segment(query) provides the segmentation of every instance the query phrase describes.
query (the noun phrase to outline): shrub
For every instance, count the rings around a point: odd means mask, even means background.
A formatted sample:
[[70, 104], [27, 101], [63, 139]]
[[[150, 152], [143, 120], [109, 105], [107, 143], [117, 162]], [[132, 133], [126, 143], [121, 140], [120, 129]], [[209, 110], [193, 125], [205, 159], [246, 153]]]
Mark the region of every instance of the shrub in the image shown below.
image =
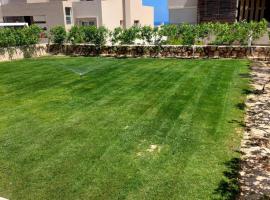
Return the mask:
[[165, 43], [163, 36], [160, 31], [158, 27], [156, 27], [154, 28], [152, 34], [153, 32], [153, 44], [157, 46], [161, 46], [162, 44], [166, 44]]
[[37, 44], [39, 42], [41, 31], [42, 33], [42, 29], [38, 26], [36, 25], [32, 25], [28, 27], [23, 28], [21, 31], [20, 30], [19, 28], [18, 31], [15, 32], [21, 32], [23, 33], [21, 34], [25, 37], [24, 44], [21, 45], [30, 45]]
[[84, 36], [84, 40], [87, 44], [88, 43], [94, 44], [95, 36], [96, 38], [97, 27], [95, 26], [85, 26], [86, 27], [83, 27]]
[[196, 26], [195, 27], [195, 44], [203, 44], [203, 40], [208, 37], [210, 33], [211, 33], [209, 24], [207, 23], [202, 23], [204, 24], [200, 24]]
[[[134, 44], [136, 39], [142, 39], [145, 43], [152, 44], [159, 46], [163, 44], [184, 45], [188, 45], [203, 44], [205, 39], [212, 35], [215, 37], [211, 44], [222, 45], [240, 44], [245, 45], [249, 42], [250, 44], [254, 40], [260, 38], [267, 30], [267, 23], [265, 19], [259, 22], [248, 22], [244, 21], [231, 24], [227, 23], [206, 23], [195, 25], [190, 24], [168, 25], [164, 25], [158, 28], [157, 27], [153, 28], [149, 26], [138, 27], [136, 26], [127, 29], [117, 28], [110, 32], [104, 27], [98, 28], [94, 26], [81, 27], [73, 26], [68, 35], [68, 40], [74, 44], [79, 43], [89, 43], [97, 46], [101, 46], [105, 44], [109, 35], [112, 44], [116, 44], [127, 45]], [[63, 27], [57, 27], [51, 30], [55, 43], [63, 43], [66, 37], [66, 33]], [[0, 38], [3, 38], [0, 45], [15, 43], [14, 42], [11, 36], [8, 42], [3, 35], [8, 34], [3, 31], [0, 34]], [[24, 36], [28, 34], [24, 34], [18, 37], [22, 39], [22, 43], [25, 43]], [[37, 42], [34, 39], [31, 43]], [[15, 37], [20, 34], [16, 34]], [[164, 41], [165, 37], [167, 41]]]
[[53, 42], [57, 44], [62, 44], [66, 41], [67, 33], [64, 27], [62, 26], [57, 26], [53, 28], [50, 31], [50, 35]]
[[180, 44], [181, 44], [180, 39], [179, 26], [177, 25], [165, 25], [161, 26], [161, 27], [159, 31], [159, 35], [161, 35], [163, 37], [167, 37], [167, 42], [165, 43], [173, 45]]
[[21, 29], [7, 28], [0, 29], [0, 47], [5, 47], [20, 46], [37, 44], [39, 41], [41, 30], [38, 26], [34, 25], [31, 26], [22, 28]]
[[169, 38], [178, 38], [180, 37], [179, 30], [179, 26], [177, 25], [163, 25], [162, 27], [161, 25], [160, 31], [159, 29], [160, 35], [165, 36]]
[[247, 44], [250, 38], [249, 22], [248, 24], [246, 21], [241, 21], [243, 22], [235, 23], [232, 26], [231, 24], [232, 33], [232, 37], [234, 41], [232, 42], [240, 44], [245, 45]]
[[127, 29], [117, 28], [116, 28], [111, 35], [112, 36], [112, 40], [111, 38], [113, 44], [119, 43], [123, 45], [123, 44], [128, 45], [134, 44], [135, 40], [140, 38], [140, 32], [141, 28], [136, 26], [134, 26]]
[[264, 35], [267, 31], [267, 20], [263, 20], [259, 22], [250, 21], [252, 22], [241, 21], [243, 22], [237, 22], [233, 24], [226, 24], [228, 23], [222, 24], [219, 23], [213, 24], [212, 29], [215, 36], [216, 34], [216, 39], [213, 43], [218, 45], [222, 44], [226, 44], [230, 45], [234, 43], [244, 45], [248, 44], [248, 42], [252, 43], [252, 40], [254, 40], [258, 39]]
[[212, 32], [216, 37], [216, 38], [213, 42], [213, 44], [217, 45], [221, 45], [224, 44], [229, 45], [233, 43], [235, 39], [235, 38], [232, 27], [230, 24], [226, 23], [223, 24], [219, 23], [214, 23], [216, 24], [211, 24], [211, 28], [210, 28]]
[[14, 46], [18, 45], [16, 44], [17, 39], [16, 37], [15, 30], [13, 29], [7, 28], [3, 28], [5, 29], [0, 29], [0, 47], [5, 47]]
[[124, 29], [121, 39], [121, 43], [123, 44], [127, 44], [129, 45], [134, 44], [135, 40], [140, 38], [139, 34], [140, 32], [140, 28], [135, 26], [132, 27], [127, 29]]
[[160, 31], [161, 35], [168, 37], [167, 44], [176, 45], [193, 45], [197, 43], [201, 43], [204, 38], [209, 34], [209, 28], [207, 24], [194, 25], [188, 24], [182, 24], [178, 25], [168, 25], [162, 26]]
[[84, 43], [85, 36], [84, 35], [84, 27], [74, 26], [73, 26], [69, 32], [68, 37], [68, 41], [69, 41], [73, 44]]
[[260, 38], [261, 37], [266, 33], [267, 33], [268, 23], [264, 18], [262, 21], [258, 22], [253, 22], [255, 21], [250, 22], [249, 27], [250, 33], [253, 38], [254, 40], [255, 38], [255, 40]]
[[140, 37], [143, 41], [148, 43], [149, 45], [152, 41], [153, 37], [153, 28], [149, 26], [144, 26], [142, 27], [141, 28], [140, 33]]
[[196, 31], [196, 25], [187, 24], [183, 24], [179, 27], [180, 29], [179, 31], [181, 35], [182, 44], [185, 45], [194, 45], [195, 43], [196, 38], [196, 34], [195, 29]]
[[215, 40], [211, 44], [221, 45], [241, 44], [243, 45], [248, 43], [248, 41], [260, 38], [267, 30], [267, 20], [263, 20], [259, 22], [249, 22], [244, 21], [231, 24], [227, 23], [207, 23], [195, 25], [188, 24], [172, 25], [166, 25], [162, 26], [160, 30], [160, 34], [167, 37], [167, 44], [182, 45], [186, 45], [203, 44], [203, 40], [211, 34], [215, 36]]
[[111, 41], [113, 45], [120, 43], [121, 37], [121, 33], [122, 35], [123, 29], [119, 27], [117, 28], [116, 28], [111, 32], [110, 33]]
[[105, 44], [107, 40], [108, 35], [108, 31], [105, 27], [101, 27], [97, 28], [96, 26], [84, 26], [78, 27], [80, 26], [75, 26], [71, 28], [71, 29], [68, 36], [68, 40], [72, 42], [73, 44], [84, 43], [88, 43], [93, 44], [97, 46], [101, 46]]
[[107, 29], [104, 27], [100, 27], [95, 29], [96, 30], [95, 33], [93, 40], [93, 44], [94, 44], [99, 47], [105, 45], [108, 37], [108, 29]]

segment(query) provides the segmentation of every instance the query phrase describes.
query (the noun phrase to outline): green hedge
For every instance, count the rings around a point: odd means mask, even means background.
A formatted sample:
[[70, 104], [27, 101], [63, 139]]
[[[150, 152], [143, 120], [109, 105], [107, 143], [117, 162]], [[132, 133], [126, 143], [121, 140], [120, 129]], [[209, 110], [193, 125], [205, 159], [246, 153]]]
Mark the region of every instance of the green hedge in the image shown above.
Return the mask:
[[57, 27], [53, 27], [50, 31], [50, 37], [49, 37], [53, 42], [57, 44], [61, 44], [65, 43], [67, 35], [67, 33], [64, 27], [62, 26], [55, 26]]
[[153, 44], [158, 46], [163, 44], [174, 45], [200, 45], [208, 43], [208, 44], [223, 45], [230, 45], [235, 44], [246, 45], [252, 41], [261, 37], [267, 32], [267, 26], [268, 22], [265, 20], [258, 22], [249, 22], [244, 21], [231, 24], [227, 23], [207, 23], [195, 25], [190, 24], [170, 25], [164, 25], [158, 28], [153, 28], [149, 26], [139, 27], [135, 26], [127, 29], [117, 28], [112, 31], [109, 31], [103, 27], [98, 28], [94, 26], [83, 27], [75, 26], [67, 33], [65, 31], [63, 27], [55, 27], [51, 33], [51, 37], [54, 38], [53, 43], [62, 43], [66, 41], [73, 44], [88, 43], [100, 46], [106, 44], [106, 41], [111, 41], [112, 44], [129, 45], [134, 44], [136, 39], [141, 40], [143, 44]]
[[[107, 41], [111, 41], [112, 44], [134, 44], [136, 39], [140, 39], [145, 44], [152, 44], [159, 45], [163, 44], [176, 45], [184, 45], [205, 44], [207, 37], [210, 44], [223, 45], [228, 45], [237, 44], [246, 45], [252, 41], [261, 37], [267, 32], [267, 20], [263, 20], [259, 22], [249, 22], [244, 21], [231, 24], [225, 23], [207, 23], [195, 25], [188, 24], [172, 25], [164, 25], [158, 28], [153, 28], [149, 26], [139, 27], [132, 27], [127, 29], [117, 28], [113, 31], [109, 31], [104, 27], [87, 26], [87, 27], [76, 26], [72, 27], [70, 31], [66, 32], [65, 28], [61, 26], [54, 27], [50, 31], [50, 38], [55, 43], [62, 44], [66, 42], [69, 42], [73, 44], [87, 43], [99, 46], [105, 45]], [[40, 35], [42, 30], [37, 26], [32, 24], [32, 26], [19, 29], [7, 28], [0, 29], [0, 47], [22, 46], [36, 44], [39, 42]]]
[[268, 22], [265, 20], [258, 22], [249, 22], [244, 21], [231, 24], [227, 23], [207, 23], [196, 25], [187, 24], [175, 25], [166, 25], [161, 27], [161, 34], [168, 37], [167, 44], [179, 44], [186, 45], [203, 44], [204, 39], [209, 38], [211, 35], [214, 39], [213, 40], [209, 39], [211, 44], [221, 45], [225, 45], [238, 44], [244, 45], [248, 44], [248, 40], [254, 40], [258, 39], [264, 35], [267, 31], [267, 26]]
[[40, 39], [40, 35], [42, 30], [37, 26], [36, 25], [32, 25], [32, 26], [17, 29], [11, 28], [4, 28], [0, 29], [0, 47], [8, 47], [21, 46], [37, 44], [38, 43]]
[[232, 24], [221, 24], [217, 23], [212, 25], [213, 34], [216, 35], [216, 40], [212, 43], [218, 45], [223, 44], [227, 44], [229, 45], [234, 43], [244, 45], [248, 44], [249, 39], [254, 40], [258, 39], [261, 37], [267, 32], [267, 28], [268, 22], [265, 20], [263, 20], [259, 22], [253, 22], [253, 21], [249, 23], [245, 21]]
[[57, 44], [62, 44], [65, 42], [69, 42], [73, 44], [77, 44], [86, 43], [95, 44], [96, 46], [100, 46], [105, 45], [107, 40], [109, 31], [106, 28], [102, 27], [96, 28], [98, 27], [92, 26], [73, 26], [69, 32], [66, 32], [65, 28], [61, 26], [57, 26], [57, 27], [52, 28], [50, 32], [50, 37], [53, 42]]

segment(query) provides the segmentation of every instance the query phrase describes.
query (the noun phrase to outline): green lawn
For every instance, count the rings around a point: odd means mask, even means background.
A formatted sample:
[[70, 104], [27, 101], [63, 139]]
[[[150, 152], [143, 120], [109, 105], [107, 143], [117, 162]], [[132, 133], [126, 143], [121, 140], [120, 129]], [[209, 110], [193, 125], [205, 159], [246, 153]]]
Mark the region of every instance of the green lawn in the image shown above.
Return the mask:
[[[166, 59], [129, 59], [70, 57], [49, 57], [1, 63], [0, 68], [0, 196], [12, 199], [24, 200], [29, 199], [37, 200], [42, 199], [150, 199], [230, 199], [237, 189], [232, 174], [236, 158], [240, 155], [234, 152], [239, 148], [244, 113], [242, 104], [245, 98], [244, 90], [248, 88], [249, 62], [244, 60], [188, 60]], [[85, 73], [81, 78], [77, 73]]]

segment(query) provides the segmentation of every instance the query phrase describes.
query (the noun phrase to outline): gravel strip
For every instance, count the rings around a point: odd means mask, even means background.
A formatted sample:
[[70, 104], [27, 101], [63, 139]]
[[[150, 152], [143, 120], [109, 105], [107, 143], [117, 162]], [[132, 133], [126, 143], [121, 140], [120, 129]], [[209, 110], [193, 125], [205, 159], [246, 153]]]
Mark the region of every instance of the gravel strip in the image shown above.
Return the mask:
[[249, 93], [246, 105], [247, 112], [246, 123], [246, 129], [242, 143], [241, 151], [243, 154], [242, 159], [243, 161], [240, 174], [240, 184], [241, 190], [240, 199], [255, 200], [266, 199], [270, 199], [270, 64], [259, 62], [255, 62], [252, 66], [252, 86], [254, 90]]

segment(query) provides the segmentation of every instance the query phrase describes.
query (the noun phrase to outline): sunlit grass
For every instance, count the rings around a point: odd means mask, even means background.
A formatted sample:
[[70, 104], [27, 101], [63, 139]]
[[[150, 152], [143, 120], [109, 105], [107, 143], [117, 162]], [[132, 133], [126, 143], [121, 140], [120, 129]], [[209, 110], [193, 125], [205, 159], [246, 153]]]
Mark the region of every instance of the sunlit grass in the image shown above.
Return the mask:
[[219, 184], [227, 181], [223, 174], [227, 169], [225, 163], [238, 156], [235, 150], [239, 148], [244, 111], [236, 107], [245, 100], [244, 89], [248, 88], [248, 77], [242, 75], [248, 73], [248, 62], [243, 60], [206, 60], [144, 59], [84, 58], [58, 58], [50, 57], [48, 58], [24, 60], [0, 64], [0, 196], [12, 199], [198, 199], [225, 198], [230, 188], [221, 188]]

